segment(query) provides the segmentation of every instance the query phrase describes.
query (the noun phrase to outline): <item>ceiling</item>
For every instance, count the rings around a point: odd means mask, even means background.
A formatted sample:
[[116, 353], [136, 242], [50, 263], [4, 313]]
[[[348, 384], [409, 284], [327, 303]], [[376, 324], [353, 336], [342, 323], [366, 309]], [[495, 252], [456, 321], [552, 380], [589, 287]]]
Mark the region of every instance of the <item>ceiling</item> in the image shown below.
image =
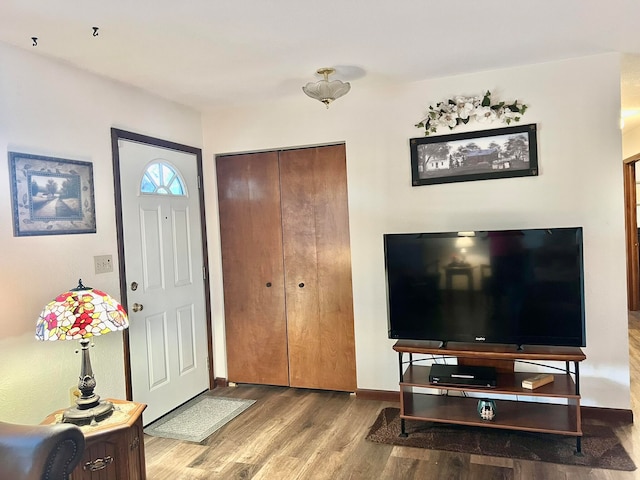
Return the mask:
[[[624, 53], [622, 72], [622, 109], [640, 110], [640, 0], [618, 0], [606, 3], [601, 0], [538, 0], [529, 2], [509, 0], [322, 0], [308, 3], [298, 0], [106, 0], [1, 0], [0, 5], [0, 41], [136, 86], [201, 111], [303, 94], [300, 86], [320, 77], [314, 73], [320, 67], [331, 66], [337, 69], [335, 77], [352, 83], [352, 88], [418, 80], [610, 52]], [[630, 117], [626, 129], [637, 121]], [[37, 46], [33, 46], [31, 37], [37, 37]], [[100, 27], [95, 37], [92, 27]]]

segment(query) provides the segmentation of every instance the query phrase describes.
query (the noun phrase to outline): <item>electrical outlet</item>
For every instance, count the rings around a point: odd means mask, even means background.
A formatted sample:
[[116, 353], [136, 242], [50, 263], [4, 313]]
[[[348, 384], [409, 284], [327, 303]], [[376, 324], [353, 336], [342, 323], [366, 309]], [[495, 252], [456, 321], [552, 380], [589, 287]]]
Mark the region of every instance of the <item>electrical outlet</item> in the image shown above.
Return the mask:
[[112, 255], [103, 255], [99, 256], [94, 256], [95, 273], [97, 274], [108, 273], [113, 271], [113, 262]]

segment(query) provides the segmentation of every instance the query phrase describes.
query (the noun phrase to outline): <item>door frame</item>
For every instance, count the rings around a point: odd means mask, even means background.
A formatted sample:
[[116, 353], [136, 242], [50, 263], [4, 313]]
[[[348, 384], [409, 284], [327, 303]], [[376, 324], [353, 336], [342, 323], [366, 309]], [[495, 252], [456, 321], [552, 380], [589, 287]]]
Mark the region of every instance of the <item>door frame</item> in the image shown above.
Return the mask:
[[640, 310], [640, 257], [638, 247], [637, 205], [636, 190], [636, 164], [640, 159], [640, 154], [635, 155], [623, 160], [624, 203], [626, 244], [627, 278], [628, 308], [631, 311]]
[[[126, 140], [195, 155], [197, 167], [199, 202], [200, 206], [201, 238], [203, 261], [205, 315], [207, 338], [208, 358], [207, 363], [209, 378], [209, 390], [215, 387], [213, 356], [213, 335], [211, 321], [211, 314], [209, 268], [208, 255], [203, 180], [202, 151], [201, 149], [149, 136], [114, 128], [111, 128], [111, 135], [115, 202], [117, 241], [121, 304], [128, 311], [127, 284], [125, 269], [125, 249], [124, 244], [123, 213], [120, 166], [119, 140]], [[124, 329], [123, 334], [126, 400], [133, 400], [133, 393], [131, 375], [130, 341], [128, 329]]]

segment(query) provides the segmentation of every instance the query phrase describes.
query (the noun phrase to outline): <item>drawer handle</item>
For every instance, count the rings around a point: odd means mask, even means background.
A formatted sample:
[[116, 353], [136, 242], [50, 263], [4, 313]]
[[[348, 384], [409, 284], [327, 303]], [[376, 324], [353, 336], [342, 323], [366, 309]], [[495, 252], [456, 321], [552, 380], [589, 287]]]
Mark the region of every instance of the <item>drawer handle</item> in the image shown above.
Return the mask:
[[110, 456], [105, 456], [107, 457], [97, 459], [86, 463], [83, 467], [84, 470], [88, 470], [92, 472], [98, 471], [103, 469], [113, 462], [113, 458]]

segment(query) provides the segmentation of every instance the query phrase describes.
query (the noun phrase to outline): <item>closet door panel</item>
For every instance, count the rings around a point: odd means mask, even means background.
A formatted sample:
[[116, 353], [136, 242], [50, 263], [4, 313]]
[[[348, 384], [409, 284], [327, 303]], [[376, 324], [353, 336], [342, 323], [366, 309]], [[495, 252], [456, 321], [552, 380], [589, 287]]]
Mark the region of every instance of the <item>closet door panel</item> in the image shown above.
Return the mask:
[[280, 153], [280, 163], [286, 303], [287, 312], [290, 385], [297, 387], [352, 391], [356, 388], [355, 350], [346, 173], [346, 159], [344, 145], [284, 151]]
[[318, 275], [318, 249], [316, 228], [315, 197], [315, 187], [313, 183], [315, 163], [307, 154], [301, 154], [299, 150], [281, 152], [280, 159], [283, 230], [283, 245], [285, 264], [285, 293], [287, 314], [290, 385], [295, 387], [320, 388], [324, 359], [318, 347], [323, 331], [318, 299], [319, 280]]
[[284, 385], [289, 384], [285, 306], [278, 154], [277, 151], [243, 155], [219, 156], [216, 160], [221, 236], [228, 380], [233, 382]]

